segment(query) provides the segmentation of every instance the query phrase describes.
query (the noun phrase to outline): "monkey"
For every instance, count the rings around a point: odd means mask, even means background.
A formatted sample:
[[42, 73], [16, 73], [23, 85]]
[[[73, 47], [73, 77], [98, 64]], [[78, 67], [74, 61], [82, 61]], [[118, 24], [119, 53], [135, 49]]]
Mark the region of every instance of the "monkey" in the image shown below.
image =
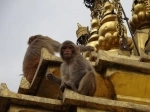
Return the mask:
[[43, 48], [47, 48], [47, 49], [49, 52], [50, 53], [53, 55], [56, 53], [54, 52], [59, 52], [59, 50], [61, 43], [52, 39], [47, 36], [39, 35], [36, 35], [29, 37], [28, 41], [28, 45], [29, 45], [26, 51], [23, 61], [23, 67], [22, 67], [24, 78], [25, 76], [27, 80], [30, 84], [32, 82], [33, 78], [39, 63], [41, 54], [41, 49]]
[[[42, 48], [46, 48], [49, 52], [50, 53], [53, 55], [55, 55], [55, 52], [59, 52], [59, 49], [61, 45], [61, 43], [47, 36], [39, 35], [36, 35], [29, 37], [28, 42], [27, 42], [29, 46], [28, 47], [25, 54], [23, 61], [23, 67], [22, 67], [24, 78], [25, 76], [27, 80], [30, 84], [32, 81], [34, 76], [39, 63], [41, 54], [41, 50]], [[90, 46], [79, 46], [80, 52], [90, 51], [94, 50], [94, 48]]]
[[96, 86], [95, 71], [94, 69], [88, 61], [81, 55], [77, 46], [71, 41], [68, 40], [63, 42], [60, 48], [60, 55], [63, 61], [60, 68], [61, 72], [61, 78], [62, 82], [61, 83], [60, 90], [63, 92], [65, 88], [71, 89], [72, 90], [80, 94], [86, 95], [89, 96], [93, 96], [96, 90]]
[[64, 91], [64, 89], [67, 88], [72, 90], [80, 94], [86, 95], [89, 96], [93, 96], [96, 90], [96, 86], [95, 71], [93, 67], [90, 64], [80, 53], [78, 46], [76, 46], [72, 41], [66, 40], [68, 41], [63, 42], [60, 48], [60, 55], [63, 61], [63, 63], [61, 65], [60, 70], [61, 76], [61, 80], [57, 78], [51, 74], [47, 74], [46, 78], [47, 77], [49, 79], [53, 79], [59, 85], [60, 83], [60, 89], [63, 93]]
[[94, 47], [90, 46], [77, 45], [78, 48], [80, 53], [82, 53], [88, 51], [94, 51]]

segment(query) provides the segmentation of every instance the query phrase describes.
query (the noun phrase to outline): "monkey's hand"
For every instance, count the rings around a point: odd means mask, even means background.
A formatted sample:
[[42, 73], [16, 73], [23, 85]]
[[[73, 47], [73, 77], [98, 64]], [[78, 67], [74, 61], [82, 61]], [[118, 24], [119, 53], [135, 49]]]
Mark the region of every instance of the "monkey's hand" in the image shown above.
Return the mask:
[[71, 80], [67, 81], [63, 83], [66, 85], [66, 88], [70, 89], [76, 92], [78, 92], [78, 91], [74, 84]]
[[67, 86], [63, 83], [60, 87], [60, 89], [63, 93], [64, 91], [64, 90], [66, 87]]
[[89, 51], [94, 51], [94, 47], [90, 46], [86, 46]]
[[51, 73], [47, 73], [49, 74], [46, 74], [46, 78], [47, 80], [51, 80], [55, 82], [56, 84], [61, 85], [61, 79], [58, 78]]
[[60, 85], [60, 89], [63, 93], [65, 88], [72, 89], [71, 86], [72, 86], [72, 82], [70, 80], [68, 81], [63, 82], [61, 86]]
[[82, 45], [79, 46], [80, 52], [93, 51], [94, 51], [94, 47], [90, 46], [80, 46]]
[[53, 80], [53, 74], [51, 73], [49, 73], [45, 75], [47, 80]]

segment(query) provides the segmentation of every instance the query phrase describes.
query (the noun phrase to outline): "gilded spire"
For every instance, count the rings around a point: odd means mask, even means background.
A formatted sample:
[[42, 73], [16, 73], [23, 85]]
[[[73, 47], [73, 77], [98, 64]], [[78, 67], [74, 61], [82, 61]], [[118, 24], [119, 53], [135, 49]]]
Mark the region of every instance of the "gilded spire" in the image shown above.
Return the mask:
[[89, 32], [88, 27], [84, 27], [78, 23], [77, 24], [78, 28], [76, 32], [77, 38], [78, 38], [82, 36], [87, 34], [88, 36], [89, 34]]

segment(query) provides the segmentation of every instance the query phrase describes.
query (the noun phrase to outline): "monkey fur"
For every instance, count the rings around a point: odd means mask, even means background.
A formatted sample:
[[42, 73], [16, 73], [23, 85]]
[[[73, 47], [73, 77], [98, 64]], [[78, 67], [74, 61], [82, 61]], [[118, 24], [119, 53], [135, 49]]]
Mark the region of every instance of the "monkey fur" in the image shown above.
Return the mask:
[[[28, 81], [29, 82], [31, 83], [35, 74], [36, 70], [38, 66], [41, 54], [41, 50], [42, 48], [46, 48], [49, 52], [50, 53], [53, 55], [56, 53], [54, 52], [59, 52], [59, 49], [61, 45], [61, 43], [59, 43], [59, 42], [52, 39], [47, 36], [39, 35], [33, 35], [35, 36], [31, 36], [28, 41], [28, 45], [29, 45], [26, 51], [23, 62], [23, 68], [22, 66], [24, 76]], [[80, 50], [80, 52], [90, 51], [94, 50], [94, 48], [90, 46], [78, 46]]]
[[64, 41], [66, 42], [63, 42], [60, 48], [60, 55], [63, 60], [63, 63], [61, 65], [61, 84], [60, 88], [62, 92], [63, 92], [65, 88], [67, 88], [71, 89], [76, 92], [80, 94], [91, 96], [93, 96], [96, 90], [96, 86], [95, 71], [94, 69], [90, 64], [80, 53], [77, 47], [73, 42], [69, 41]]
[[23, 62], [23, 68], [22, 66], [24, 77], [26, 77], [27, 80], [31, 83], [34, 76], [39, 63], [40, 58], [41, 54], [41, 50], [42, 48], [46, 48], [49, 52], [50, 53], [53, 55], [56, 53], [54, 52], [59, 52], [59, 48], [61, 44], [58, 42], [52, 39], [47, 36], [37, 35], [33, 36], [31, 36], [28, 41], [28, 45], [29, 45], [26, 51]]

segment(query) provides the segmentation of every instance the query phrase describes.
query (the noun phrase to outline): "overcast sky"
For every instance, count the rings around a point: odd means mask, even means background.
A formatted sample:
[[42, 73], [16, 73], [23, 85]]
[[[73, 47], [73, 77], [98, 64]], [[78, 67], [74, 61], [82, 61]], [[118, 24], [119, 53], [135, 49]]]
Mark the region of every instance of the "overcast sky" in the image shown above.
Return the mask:
[[[10, 91], [18, 92], [17, 91], [20, 83], [21, 77], [19, 74], [22, 74], [22, 64], [25, 52], [26, 52], [28, 38], [33, 35], [40, 34], [48, 36], [60, 42], [62, 42], [65, 40], [71, 40], [76, 43], [76, 37], [77, 23], [79, 22], [81, 25], [86, 26], [90, 26], [90, 13], [89, 9], [86, 8], [83, 3], [83, 0], [0, 0], [0, 40], [0, 83], [6, 83]], [[130, 18], [131, 16], [131, 12], [130, 12], [133, 0], [121, 0], [121, 2], [128, 17]]]

